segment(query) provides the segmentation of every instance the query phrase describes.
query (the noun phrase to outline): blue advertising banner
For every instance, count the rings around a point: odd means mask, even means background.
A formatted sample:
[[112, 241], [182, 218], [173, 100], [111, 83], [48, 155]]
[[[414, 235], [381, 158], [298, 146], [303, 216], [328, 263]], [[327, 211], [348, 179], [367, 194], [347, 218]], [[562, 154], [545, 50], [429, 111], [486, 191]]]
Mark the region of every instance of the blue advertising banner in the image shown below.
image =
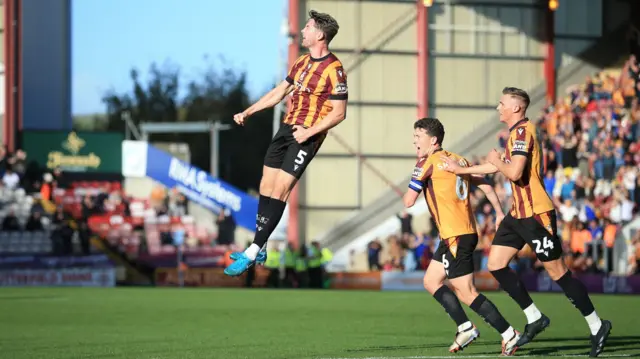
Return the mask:
[[258, 204], [258, 200], [227, 183], [213, 177], [205, 171], [175, 158], [163, 151], [149, 145], [147, 151], [147, 161], [146, 176], [155, 180], [170, 188], [176, 188], [189, 199], [217, 213], [225, 209], [229, 209], [233, 217], [238, 225], [251, 231], [255, 231], [255, 224]]

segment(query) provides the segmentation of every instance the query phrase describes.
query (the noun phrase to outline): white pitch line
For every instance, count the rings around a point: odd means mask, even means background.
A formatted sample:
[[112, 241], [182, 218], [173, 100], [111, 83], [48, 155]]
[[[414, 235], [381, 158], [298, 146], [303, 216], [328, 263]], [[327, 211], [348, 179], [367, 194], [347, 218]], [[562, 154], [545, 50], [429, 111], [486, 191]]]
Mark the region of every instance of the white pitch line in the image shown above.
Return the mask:
[[[444, 355], [438, 356], [417, 356], [395, 357], [377, 357], [355, 358], [321, 358], [324, 359], [438, 359], [461, 358], [495, 358], [497, 355], [485, 355], [480, 354], [476, 355], [452, 355], [448, 356]], [[526, 358], [535, 357], [547, 356], [556, 357], [589, 357], [585, 354], [583, 355], [575, 354], [577, 355], [565, 354], [546, 354], [542, 355], [517, 355], [517, 357], [522, 357]], [[598, 357], [622, 358], [627, 357], [632, 357], [632, 354], [614, 354], [602, 355], [602, 354]]]

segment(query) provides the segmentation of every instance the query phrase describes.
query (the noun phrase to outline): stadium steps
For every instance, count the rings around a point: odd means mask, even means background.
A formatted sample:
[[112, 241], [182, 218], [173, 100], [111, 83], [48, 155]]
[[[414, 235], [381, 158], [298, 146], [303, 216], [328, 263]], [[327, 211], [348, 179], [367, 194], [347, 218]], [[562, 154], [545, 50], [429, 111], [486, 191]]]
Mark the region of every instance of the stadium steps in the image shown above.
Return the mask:
[[116, 280], [118, 285], [135, 285], [139, 286], [152, 285], [152, 281], [153, 271], [151, 270], [149, 274], [145, 274], [142, 270], [136, 267], [134, 263], [129, 261], [115, 249], [111, 248], [105, 240], [103, 240], [96, 236], [92, 236], [91, 241], [92, 246], [108, 256], [109, 259], [115, 264], [116, 270]]
[[[403, 209], [403, 205], [398, 196], [393, 190], [389, 190], [367, 206], [356, 212], [318, 238], [322, 245], [329, 248], [335, 253], [357, 238], [370, 231], [379, 224], [384, 222]], [[627, 45], [625, 41], [626, 27], [623, 25], [602, 38], [598, 42], [580, 54], [581, 61], [575, 61], [559, 70], [557, 76], [558, 95], [562, 94], [564, 89], [572, 85], [582, 83], [586, 77], [612, 65], [620, 60], [620, 54], [627, 53]], [[454, 145], [448, 146], [449, 150], [467, 156], [486, 153], [493, 148], [497, 146], [496, 135], [504, 125], [500, 123], [496, 114], [488, 119], [472, 133], [468, 134]], [[529, 91], [531, 103], [528, 113], [534, 119], [546, 104], [546, 84], [544, 81]], [[409, 177], [397, 185], [401, 188], [406, 188], [409, 182]]]

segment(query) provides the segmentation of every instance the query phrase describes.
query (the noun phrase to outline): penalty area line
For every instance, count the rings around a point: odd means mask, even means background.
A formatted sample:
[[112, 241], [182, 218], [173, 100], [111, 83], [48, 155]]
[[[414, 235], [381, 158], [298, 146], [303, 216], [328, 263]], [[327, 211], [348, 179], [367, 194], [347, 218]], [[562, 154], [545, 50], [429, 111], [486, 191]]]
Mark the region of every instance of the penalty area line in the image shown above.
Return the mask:
[[[389, 356], [367, 357], [335, 357], [317, 358], [320, 359], [438, 359], [461, 358], [495, 358], [497, 355], [487, 355], [479, 354], [477, 355], [435, 355], [413, 356]], [[546, 357], [588, 357], [588, 355], [584, 354], [545, 354]], [[635, 356], [631, 354], [602, 354], [598, 357], [613, 358], [622, 358]], [[517, 355], [516, 358], [520, 358], [541, 357], [537, 355]]]

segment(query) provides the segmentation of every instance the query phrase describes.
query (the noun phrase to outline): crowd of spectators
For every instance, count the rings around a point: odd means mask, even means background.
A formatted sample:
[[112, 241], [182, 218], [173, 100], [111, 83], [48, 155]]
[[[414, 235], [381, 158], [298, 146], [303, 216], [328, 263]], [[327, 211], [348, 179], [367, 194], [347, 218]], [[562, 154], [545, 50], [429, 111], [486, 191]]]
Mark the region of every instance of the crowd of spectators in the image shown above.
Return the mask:
[[[558, 232], [562, 240], [567, 262], [575, 272], [608, 272], [612, 270], [613, 247], [617, 232], [637, 215], [640, 203], [640, 67], [633, 54], [625, 63], [622, 70], [603, 72], [587, 78], [583, 84], [569, 88], [557, 102], [546, 107], [538, 117], [530, 119], [536, 122], [543, 147], [545, 188], [555, 204], [558, 215]], [[399, 216], [402, 229], [400, 235], [394, 235], [384, 240], [373, 240], [368, 247], [369, 269], [374, 270], [425, 270], [439, 241], [434, 224], [430, 233], [414, 234], [410, 227], [411, 215], [404, 213]], [[495, 213], [481, 191], [477, 189], [472, 192], [472, 205], [475, 210], [480, 240], [475, 254], [476, 270], [486, 270], [488, 252], [495, 232]], [[525, 245], [511, 265], [518, 272], [541, 270], [542, 266], [529, 247]], [[501, 174], [486, 177], [494, 188], [506, 212], [511, 206], [511, 183]], [[640, 260], [640, 233], [629, 242], [628, 274], [638, 273]], [[505, 129], [498, 134], [499, 145], [504, 150], [509, 131]], [[476, 157], [471, 161], [477, 164], [484, 160]]]
[[[44, 170], [38, 162], [29, 160], [26, 152], [20, 149], [11, 153], [3, 145], [0, 149], [0, 213], [1, 229], [4, 234], [18, 234], [24, 243], [0, 243], [0, 250], [11, 253], [34, 252], [42, 252], [47, 254], [64, 255], [91, 254], [91, 248], [89, 238], [90, 234], [86, 219], [95, 214], [105, 213], [120, 205], [126, 206], [126, 199], [120, 197], [119, 192], [105, 186], [86, 189], [77, 211], [73, 211], [64, 201], [56, 201], [56, 193], [67, 191], [72, 185], [60, 169]], [[43, 239], [49, 242], [39, 246], [24, 246], [31, 239]], [[4, 235], [0, 240], [7, 241], [12, 237]]]

